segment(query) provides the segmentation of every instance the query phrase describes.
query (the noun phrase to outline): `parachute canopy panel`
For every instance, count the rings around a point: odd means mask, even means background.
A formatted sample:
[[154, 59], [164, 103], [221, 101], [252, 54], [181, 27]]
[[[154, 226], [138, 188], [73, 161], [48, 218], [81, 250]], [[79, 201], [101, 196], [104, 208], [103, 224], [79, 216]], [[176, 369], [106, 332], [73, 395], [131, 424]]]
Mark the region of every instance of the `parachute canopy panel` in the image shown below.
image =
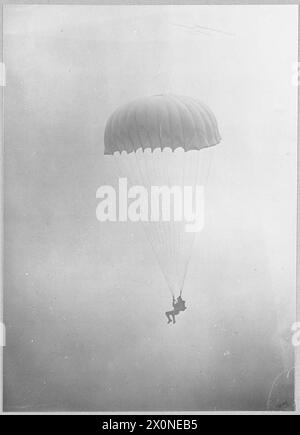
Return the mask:
[[104, 138], [105, 150], [105, 155], [111, 155], [117, 152], [123, 152], [131, 153], [136, 151], [141, 148], [144, 150], [148, 148], [152, 150], [159, 149], [169, 148], [173, 150], [180, 147], [186, 151], [193, 150], [198, 150], [216, 145], [220, 142], [221, 138], [218, 129], [216, 118], [210, 109], [201, 102], [190, 97], [173, 95], [159, 95], [140, 98], [118, 108], [109, 118], [106, 125]]

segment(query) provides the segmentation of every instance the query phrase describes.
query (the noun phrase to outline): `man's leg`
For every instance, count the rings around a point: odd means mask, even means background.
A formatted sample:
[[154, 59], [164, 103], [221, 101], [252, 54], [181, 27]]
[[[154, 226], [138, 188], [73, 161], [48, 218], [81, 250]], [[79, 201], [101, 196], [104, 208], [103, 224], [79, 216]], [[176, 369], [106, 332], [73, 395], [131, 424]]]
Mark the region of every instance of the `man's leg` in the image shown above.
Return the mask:
[[172, 321], [170, 316], [172, 315], [172, 311], [169, 311], [165, 313], [168, 319], [168, 323], [172, 323], [170, 322]]

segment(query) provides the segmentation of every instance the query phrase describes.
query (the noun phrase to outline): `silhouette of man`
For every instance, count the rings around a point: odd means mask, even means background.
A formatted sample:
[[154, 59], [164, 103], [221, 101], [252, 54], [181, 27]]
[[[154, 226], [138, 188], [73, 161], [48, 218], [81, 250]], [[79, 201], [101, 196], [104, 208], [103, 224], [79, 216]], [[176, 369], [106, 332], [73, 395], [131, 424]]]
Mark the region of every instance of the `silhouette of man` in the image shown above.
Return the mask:
[[186, 310], [187, 306], [186, 308], [185, 302], [180, 295], [176, 300], [173, 296], [173, 310], [169, 311], [168, 311], [165, 313], [167, 317], [168, 321], [168, 324], [172, 322], [172, 320], [174, 325], [176, 323], [175, 316], [177, 316], [182, 310], [182, 312]]

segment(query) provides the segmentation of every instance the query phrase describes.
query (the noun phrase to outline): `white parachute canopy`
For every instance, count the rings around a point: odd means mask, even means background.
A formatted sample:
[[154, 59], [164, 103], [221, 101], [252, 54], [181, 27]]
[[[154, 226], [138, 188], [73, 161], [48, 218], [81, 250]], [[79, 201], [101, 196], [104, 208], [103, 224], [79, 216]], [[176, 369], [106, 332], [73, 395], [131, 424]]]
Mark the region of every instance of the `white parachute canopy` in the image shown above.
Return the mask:
[[[105, 147], [105, 155], [111, 156], [116, 165], [118, 177], [127, 177], [129, 183], [146, 187], [150, 193], [152, 186], [182, 187], [187, 186], [206, 185], [212, 154], [210, 149], [221, 141], [215, 116], [206, 105], [190, 97], [170, 95], [158, 95], [149, 97], [140, 98], [120, 107], [111, 115], [106, 124], [104, 141]], [[186, 222], [171, 219], [167, 221], [161, 219], [157, 222], [144, 222], [145, 231], [166, 281], [172, 295], [182, 292], [193, 248], [195, 232], [186, 232]]]

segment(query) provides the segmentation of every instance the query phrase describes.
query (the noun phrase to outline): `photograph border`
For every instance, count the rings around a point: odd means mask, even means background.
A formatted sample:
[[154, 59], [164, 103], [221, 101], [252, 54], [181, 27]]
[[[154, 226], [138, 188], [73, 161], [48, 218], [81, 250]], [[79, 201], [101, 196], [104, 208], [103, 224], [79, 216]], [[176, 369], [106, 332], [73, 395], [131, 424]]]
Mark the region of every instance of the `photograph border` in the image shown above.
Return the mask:
[[[300, 239], [299, 235], [300, 227], [300, 202], [298, 199], [298, 194], [300, 191], [300, 155], [299, 151], [300, 125], [300, 85], [299, 81], [300, 67], [300, 0], [296, 0], [284, 1], [276, 0], [220, 1], [193, 1], [195, 0], [181, 1], [176, 0], [170, 1], [163, 0], [145, 1], [136, 1], [132, 0], [124, 1], [116, 0], [106, 1], [96, 0], [92, 1], [68, 0], [61, 1], [43, 0], [30, 1], [26, 0], [17, 0], [9, 1], [0, 1], [0, 20], [1, 24], [0, 41], [0, 62], [1, 66], [0, 73], [0, 133], [0, 204], [1, 215], [0, 236], [0, 326], [2, 325], [0, 332], [0, 412], [3, 411], [3, 346], [5, 346], [5, 326], [3, 320], [3, 247], [4, 236], [3, 221], [4, 214], [3, 209], [4, 177], [3, 178], [4, 167], [3, 163], [4, 143], [4, 99], [5, 77], [5, 65], [3, 65], [3, 11], [6, 6], [11, 5], [78, 5], [86, 6], [93, 5], [103, 6], [116, 5], [132, 5], [154, 5], [158, 6], [167, 5], [204, 5], [208, 6], [213, 5], [261, 6], [272, 5], [286, 6], [291, 5], [298, 5], [298, 114], [297, 139], [297, 210], [296, 273], [296, 322], [300, 322], [300, 297], [299, 292], [300, 266], [299, 262], [300, 246]], [[175, 412], [158, 412], [154, 410], [153, 412], [79, 412], [30, 412], [24, 414], [37, 414], [92, 415], [149, 415], [153, 414], [162, 415], [166, 414], [173, 415], [272, 415], [300, 415], [300, 346], [295, 347], [295, 411], [291, 412], [275, 412], [267, 411], [249, 412], [245, 411], [241, 412], [183, 412], [179, 410]], [[8, 412], [9, 415], [24, 413]]]

